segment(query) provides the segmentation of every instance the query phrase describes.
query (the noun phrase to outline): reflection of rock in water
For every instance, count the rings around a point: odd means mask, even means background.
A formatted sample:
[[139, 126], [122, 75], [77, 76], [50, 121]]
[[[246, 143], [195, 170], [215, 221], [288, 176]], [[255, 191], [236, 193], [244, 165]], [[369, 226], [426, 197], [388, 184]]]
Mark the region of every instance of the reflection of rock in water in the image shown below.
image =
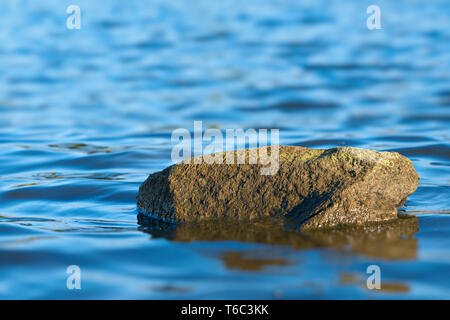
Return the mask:
[[398, 219], [382, 223], [368, 224], [362, 227], [353, 227], [349, 226], [335, 229], [303, 231], [298, 231], [284, 220], [277, 220], [269, 219], [247, 223], [238, 223], [234, 221], [211, 221], [193, 224], [168, 224], [150, 219], [139, 213], [138, 220], [144, 232], [149, 232], [154, 238], [163, 237], [175, 241], [185, 242], [190, 241], [222, 241], [227, 240], [288, 246], [295, 249], [322, 248], [333, 248], [372, 257], [388, 259], [415, 259], [417, 252], [417, 240], [413, 236], [418, 230], [418, 218], [414, 216], [403, 216]]
[[[367, 286], [367, 274], [345, 273], [341, 273], [339, 283], [341, 285], [360, 285], [363, 289], [370, 290]], [[381, 282], [381, 286], [379, 290], [386, 292], [410, 292], [410, 286], [406, 283], [396, 282], [392, 282], [384, 280]]]
[[[284, 257], [271, 257], [274, 253], [269, 253], [264, 250], [256, 251], [258, 250], [251, 250], [246, 252], [232, 251], [226, 251], [221, 257], [225, 265], [229, 269], [237, 269], [251, 271], [260, 271], [267, 266], [286, 266], [292, 264], [289, 260]], [[268, 257], [268, 253], [270, 256]]]

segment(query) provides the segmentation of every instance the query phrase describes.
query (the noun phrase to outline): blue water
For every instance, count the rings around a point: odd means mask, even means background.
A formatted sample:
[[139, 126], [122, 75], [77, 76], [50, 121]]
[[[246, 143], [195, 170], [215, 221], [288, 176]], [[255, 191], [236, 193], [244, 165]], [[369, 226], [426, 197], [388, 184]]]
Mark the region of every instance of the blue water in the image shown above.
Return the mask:
[[[205, 298], [234, 299], [348, 298], [365, 299], [400, 298], [450, 298], [450, 6], [448, 1], [376, 1], [381, 9], [382, 30], [368, 30], [366, 9], [374, 1], [293, 1], [281, 0], [161, 1], [117, 0], [99, 1], [1, 0], [0, 11], [0, 299], [150, 298], [175, 299]], [[151, 227], [137, 223], [136, 197], [140, 183], [151, 173], [171, 165], [171, 132], [178, 127], [192, 129], [194, 120], [202, 120], [205, 127], [230, 128], [280, 128], [280, 143], [312, 147], [352, 146], [401, 152], [412, 160], [421, 178], [419, 189], [409, 198], [403, 211], [415, 217], [404, 225], [360, 233], [303, 236], [284, 230], [270, 230], [262, 236], [251, 228], [241, 233], [220, 229], [209, 234], [202, 231]], [[81, 7], [81, 30], [66, 29], [66, 7], [72, 3]], [[381, 290], [367, 290], [367, 266], [377, 264], [381, 271]], [[67, 266], [76, 264], [81, 270], [81, 290], [66, 288]]]

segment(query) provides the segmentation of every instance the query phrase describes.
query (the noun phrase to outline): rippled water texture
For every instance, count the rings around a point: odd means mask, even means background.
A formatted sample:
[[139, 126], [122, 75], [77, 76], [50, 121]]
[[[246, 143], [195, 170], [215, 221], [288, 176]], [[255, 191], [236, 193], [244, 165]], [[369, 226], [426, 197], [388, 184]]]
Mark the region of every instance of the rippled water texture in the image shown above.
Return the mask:
[[[72, 1], [37, 1], [1, 0], [0, 9], [0, 298], [315, 298], [450, 298], [450, 24], [450, 7], [447, 1], [376, 1], [381, 8], [382, 30], [366, 29], [366, 9], [373, 1], [175, 1], [97, 1], [79, 0], [82, 22], [80, 31], [66, 29], [66, 8]], [[193, 120], [202, 120], [205, 127], [230, 128], [280, 128], [280, 143], [312, 147], [350, 146], [397, 151], [411, 159], [421, 177], [419, 189], [409, 199], [402, 210], [413, 217], [387, 225], [336, 231], [299, 234], [275, 225], [245, 226], [220, 224], [194, 228], [139, 224], [135, 204], [138, 188], [148, 175], [171, 164], [171, 132], [178, 127], [193, 129]], [[66, 267], [78, 264], [82, 274], [81, 290], [66, 289]], [[366, 289], [367, 267], [373, 264], [381, 266], [381, 290]]]

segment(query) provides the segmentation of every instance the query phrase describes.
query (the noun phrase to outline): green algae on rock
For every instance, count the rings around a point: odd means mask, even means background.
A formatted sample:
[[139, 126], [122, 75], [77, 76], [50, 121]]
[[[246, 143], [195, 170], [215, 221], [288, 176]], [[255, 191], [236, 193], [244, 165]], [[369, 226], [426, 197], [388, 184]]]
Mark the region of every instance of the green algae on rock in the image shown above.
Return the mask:
[[[415, 191], [418, 185], [419, 177], [410, 160], [396, 152], [382, 152], [349, 147], [341, 147], [329, 149], [312, 149], [290, 146], [275, 146], [279, 156], [279, 168], [275, 175], [260, 175], [263, 164], [214, 164], [185, 161], [150, 175], [140, 187], [137, 202], [138, 209], [148, 215], [165, 221], [182, 222], [191, 222], [229, 218], [241, 221], [253, 221], [267, 217], [284, 217], [297, 221], [303, 229], [310, 229], [352, 224], [361, 225], [370, 222], [379, 222], [397, 218], [397, 207], [402, 205], [407, 197]], [[274, 147], [262, 147], [267, 154]], [[230, 154], [237, 151], [224, 152], [224, 157]]]

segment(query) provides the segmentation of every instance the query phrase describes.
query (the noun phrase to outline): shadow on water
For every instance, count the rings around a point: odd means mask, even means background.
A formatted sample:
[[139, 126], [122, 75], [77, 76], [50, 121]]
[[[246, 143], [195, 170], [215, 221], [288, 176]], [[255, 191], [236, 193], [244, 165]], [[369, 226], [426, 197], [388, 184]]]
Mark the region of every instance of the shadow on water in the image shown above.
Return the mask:
[[[398, 219], [380, 224], [368, 224], [364, 226], [348, 226], [334, 229], [307, 231], [299, 231], [291, 224], [283, 220], [261, 220], [256, 222], [248, 223], [225, 221], [214, 221], [192, 224], [170, 224], [154, 220], [140, 213], [137, 218], [143, 232], [149, 233], [154, 238], [163, 238], [178, 242], [205, 241], [209, 242], [222, 241], [237, 241], [241, 242], [283, 246], [296, 250], [319, 248], [330, 248], [344, 252], [362, 255], [373, 258], [379, 258], [389, 260], [412, 260], [417, 258], [417, 240], [414, 236], [419, 230], [418, 217], [403, 215]], [[253, 254], [249, 256], [240, 252], [228, 251], [221, 257], [228, 268], [237, 268], [249, 270], [259, 270], [264, 264], [279, 265], [289, 265], [289, 260], [278, 259], [274, 247], [268, 255]]]

